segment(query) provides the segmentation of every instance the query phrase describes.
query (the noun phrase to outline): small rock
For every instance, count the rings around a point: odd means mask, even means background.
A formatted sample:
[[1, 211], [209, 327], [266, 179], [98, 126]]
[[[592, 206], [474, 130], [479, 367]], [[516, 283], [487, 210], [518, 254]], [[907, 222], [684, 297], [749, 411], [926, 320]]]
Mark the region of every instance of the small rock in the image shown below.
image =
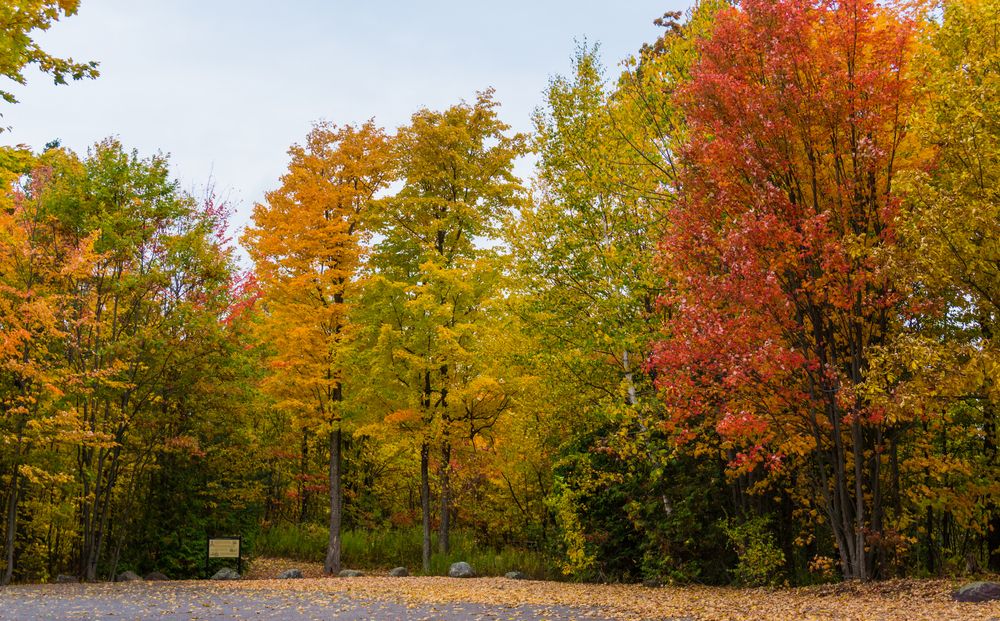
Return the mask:
[[475, 573], [470, 565], [465, 562], [458, 562], [451, 564], [447, 576], [454, 578], [470, 578], [475, 577]]
[[1000, 583], [992, 582], [973, 582], [962, 587], [953, 593], [953, 600], [961, 602], [982, 602], [1000, 599]]
[[167, 581], [170, 579], [166, 575], [162, 573], [157, 571], [153, 571], [145, 576], [145, 581]]
[[66, 583], [79, 583], [78, 577], [64, 574], [58, 574], [56, 578], [55, 582], [63, 584]]
[[410, 576], [406, 567], [395, 567], [389, 571], [389, 576], [394, 577], [405, 577]]
[[510, 571], [505, 574], [505, 578], [515, 580], [525, 580], [529, 577], [527, 575], [519, 571]]
[[135, 573], [131, 571], [124, 571], [119, 574], [116, 578], [116, 582], [124, 582], [139, 581], [143, 579]]
[[345, 569], [338, 573], [338, 577], [345, 578], [351, 578], [364, 577], [364, 572], [357, 570]]
[[234, 570], [230, 568], [223, 568], [216, 572], [211, 578], [213, 580], [236, 580], [240, 578], [240, 575]]
[[282, 572], [275, 577], [278, 579], [300, 579], [304, 577], [300, 569], [292, 568], [294, 569], [289, 569]]

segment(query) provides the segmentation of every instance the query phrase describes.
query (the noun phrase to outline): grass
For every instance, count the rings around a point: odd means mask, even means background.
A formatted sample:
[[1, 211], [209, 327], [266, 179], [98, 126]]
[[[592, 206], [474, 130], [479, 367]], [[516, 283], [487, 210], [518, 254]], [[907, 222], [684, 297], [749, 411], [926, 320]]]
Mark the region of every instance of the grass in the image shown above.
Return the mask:
[[[541, 552], [510, 547], [499, 549], [478, 544], [469, 532], [456, 531], [451, 534], [451, 551], [448, 555], [432, 554], [430, 575], [445, 575], [451, 563], [459, 561], [468, 562], [480, 576], [502, 575], [510, 571], [519, 571], [534, 579], [556, 580], [562, 577], [555, 562]], [[342, 536], [342, 567], [373, 571], [405, 566], [414, 574], [420, 573], [422, 540], [420, 528], [406, 529], [389, 529], [381, 531], [343, 531]], [[262, 532], [256, 540], [255, 555], [317, 562], [324, 562], [328, 534], [324, 527], [316, 524], [298, 525], [276, 525]], [[436, 536], [432, 548], [436, 550]]]

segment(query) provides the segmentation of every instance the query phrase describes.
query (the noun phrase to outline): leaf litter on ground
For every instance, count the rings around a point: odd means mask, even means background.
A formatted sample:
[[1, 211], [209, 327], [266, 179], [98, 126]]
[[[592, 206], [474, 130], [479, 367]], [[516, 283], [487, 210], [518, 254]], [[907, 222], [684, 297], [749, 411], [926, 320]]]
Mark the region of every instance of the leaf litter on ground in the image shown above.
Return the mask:
[[[1000, 601], [976, 604], [954, 602], [950, 595], [959, 584], [952, 580], [893, 580], [866, 584], [844, 583], [810, 587], [745, 589], [726, 587], [688, 586], [647, 587], [636, 585], [530, 581], [491, 577], [467, 579], [375, 576], [356, 578], [323, 578], [322, 565], [277, 559], [258, 559], [248, 568], [247, 579], [236, 581], [185, 581], [88, 584], [24, 585], [0, 590], [0, 614], [15, 609], [57, 613], [86, 616], [93, 613], [98, 602], [119, 601], [126, 617], [137, 613], [158, 614], [162, 618], [243, 618], [247, 611], [273, 618], [335, 618], [426, 619], [584, 619], [736, 621], [794, 620], [799, 621], [919, 621], [1000, 619]], [[292, 566], [301, 570], [306, 578], [280, 580], [273, 577]]]
[[387, 599], [416, 604], [468, 602], [500, 606], [553, 605], [599, 611], [608, 616], [623, 619], [694, 619], [708, 621], [761, 621], [794, 619], [798, 621], [923, 621], [1000, 619], [1000, 601], [975, 604], [954, 602], [950, 596], [960, 582], [943, 579], [913, 580], [891, 580], [867, 583], [849, 582], [797, 588], [764, 588], [750, 589], [730, 587], [682, 586], [647, 587], [636, 585], [525, 581], [500, 578], [453, 579], [442, 577], [393, 578], [376, 576], [350, 579], [323, 578], [321, 565], [274, 559], [260, 559], [251, 568], [248, 578], [266, 578], [292, 566], [301, 569], [306, 578], [299, 580], [250, 579], [241, 583], [240, 588], [301, 590], [305, 592], [344, 593], [356, 597]]

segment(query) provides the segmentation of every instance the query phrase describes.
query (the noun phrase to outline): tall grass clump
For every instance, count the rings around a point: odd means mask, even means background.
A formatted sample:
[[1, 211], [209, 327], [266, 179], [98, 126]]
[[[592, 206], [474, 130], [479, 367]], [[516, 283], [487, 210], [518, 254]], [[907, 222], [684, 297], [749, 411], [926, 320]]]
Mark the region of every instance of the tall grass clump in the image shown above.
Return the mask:
[[[543, 552], [506, 546], [501, 548], [479, 544], [471, 533], [455, 530], [450, 537], [451, 551], [446, 555], [435, 552], [432, 556], [430, 575], [446, 575], [451, 562], [467, 561], [480, 576], [499, 576], [511, 571], [519, 571], [534, 579], [558, 580], [562, 577], [557, 564]], [[406, 566], [414, 574], [421, 573], [422, 532], [418, 528], [373, 531], [351, 530], [342, 532], [342, 566], [376, 572], [399, 566]], [[327, 543], [327, 530], [322, 526], [315, 524], [297, 525], [274, 525], [262, 532], [256, 542], [256, 554], [260, 556], [282, 558], [313, 562], [323, 562]], [[432, 549], [438, 549], [436, 539]]]

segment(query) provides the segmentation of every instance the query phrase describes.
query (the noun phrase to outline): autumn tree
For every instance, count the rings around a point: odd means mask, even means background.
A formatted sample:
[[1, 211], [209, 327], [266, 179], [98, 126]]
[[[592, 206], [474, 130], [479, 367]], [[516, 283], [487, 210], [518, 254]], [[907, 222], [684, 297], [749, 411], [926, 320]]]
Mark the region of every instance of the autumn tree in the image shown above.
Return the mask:
[[170, 299], [165, 280], [170, 270], [171, 247], [190, 205], [169, 177], [165, 158], [156, 157], [145, 160], [124, 150], [118, 142], [111, 140], [98, 144], [88, 156], [81, 176], [67, 180], [68, 190], [52, 200], [69, 235], [82, 239], [99, 231], [93, 247], [98, 257], [91, 271], [65, 284], [74, 301], [65, 353], [69, 374], [67, 400], [78, 418], [79, 429], [90, 439], [77, 445], [77, 475], [80, 482], [79, 515], [82, 541], [80, 564], [81, 576], [90, 581], [97, 579], [98, 565], [111, 527], [115, 493], [125, 466], [126, 442], [157, 397], [157, 384], [172, 365], [177, 363], [176, 352], [159, 347], [179, 307]]
[[443, 111], [420, 110], [398, 133], [393, 147], [403, 188], [380, 202], [378, 233], [384, 237], [375, 247], [365, 302], [369, 332], [374, 344], [376, 377], [385, 383], [382, 404], [404, 418], [412, 412], [411, 430], [419, 436], [421, 501], [424, 570], [429, 572], [431, 548], [430, 471], [431, 449], [439, 448], [440, 499], [439, 546], [447, 553], [451, 506], [450, 483], [453, 424], [479, 415], [471, 406], [471, 395], [489, 392], [503, 403], [502, 393], [482, 370], [485, 361], [477, 357], [481, 341], [488, 338], [492, 301], [499, 295], [502, 271], [497, 251], [484, 247], [490, 239], [497, 239], [501, 220], [521, 197], [520, 183], [513, 173], [513, 161], [525, 151], [523, 136], [509, 134], [509, 127], [499, 119], [492, 90], [480, 93], [474, 104], [460, 104]]
[[913, 81], [909, 71], [920, 18], [903, 3], [747, 0], [720, 11], [679, 101], [689, 128], [679, 186], [680, 197], [662, 241], [661, 260], [677, 274], [664, 301], [675, 309], [652, 361], [667, 409], [665, 423], [680, 443], [706, 432], [720, 435], [735, 472], [752, 473], [757, 483], [790, 467], [807, 483], [811, 503], [821, 508], [839, 554], [844, 577], [864, 580], [878, 574], [876, 543], [885, 532], [883, 467], [906, 424], [886, 417], [863, 393], [873, 350], [895, 337], [901, 321], [901, 288], [885, 273], [885, 258], [896, 243], [896, 171], [910, 165], [906, 122], [914, 107]]
[[546, 92], [546, 107], [537, 113], [535, 144], [539, 157], [533, 202], [524, 206], [506, 233], [517, 262], [516, 309], [535, 345], [526, 353], [545, 393], [539, 415], [544, 421], [555, 480], [550, 500], [562, 530], [567, 556], [565, 570], [578, 576], [616, 575], [660, 579], [666, 575], [695, 575], [697, 566], [719, 554], [697, 552], [677, 541], [692, 539], [676, 530], [692, 523], [686, 509], [713, 485], [687, 486], [683, 472], [694, 473], [676, 458], [658, 425], [659, 406], [646, 364], [662, 318], [656, 302], [663, 290], [663, 275], [658, 267], [656, 243], [669, 225], [678, 164], [676, 150], [683, 137], [685, 121], [674, 103], [675, 92], [686, 82], [698, 39], [710, 26], [720, 3], [703, 1], [686, 17], [671, 12], [656, 22], [665, 28], [661, 37], [624, 63], [621, 73], [609, 80], [595, 50], [584, 48], [577, 53], [573, 76], [554, 78]]
[[289, 169], [280, 188], [267, 194], [265, 203], [255, 206], [252, 226], [243, 238], [253, 260], [262, 296], [263, 336], [272, 347], [271, 372], [265, 382], [266, 390], [277, 398], [279, 407], [294, 412], [304, 435], [308, 430], [329, 434], [330, 532], [324, 571], [334, 574], [340, 570], [342, 506], [341, 454], [345, 374], [352, 372], [345, 368], [345, 351], [350, 343], [349, 309], [357, 278], [362, 241], [369, 235], [365, 223], [374, 198], [391, 181], [392, 163], [386, 135], [370, 121], [358, 127], [320, 123], [310, 132], [304, 145], [292, 147]]
[[[902, 473], [909, 520], [921, 524], [924, 561], [931, 572], [940, 572], [951, 557], [980, 559], [983, 543], [991, 570], [1000, 567], [1000, 510], [994, 500], [998, 490], [997, 426], [1000, 366], [996, 337], [1000, 324], [1000, 205], [996, 190], [1000, 168], [1000, 136], [997, 77], [1000, 72], [1000, 55], [997, 51], [1000, 3], [959, 1], [945, 3], [942, 24], [931, 36], [915, 67], [927, 104], [913, 119], [914, 132], [930, 155], [930, 165], [907, 174], [900, 184], [904, 205], [900, 218], [901, 244], [893, 276], [910, 285], [910, 307], [902, 338], [884, 349], [878, 367], [882, 377], [872, 383], [872, 392], [893, 417], [916, 411], [921, 419], [919, 442], [903, 455]], [[986, 538], [961, 536], [959, 532], [984, 534]]]
[[95, 580], [102, 566], [113, 570], [115, 562], [110, 545], [135, 494], [122, 492], [135, 482], [146, 480], [151, 448], [170, 439], [158, 422], [182, 396], [193, 394], [192, 385], [178, 383], [175, 378], [202, 363], [217, 346], [206, 334], [218, 330], [229, 303], [231, 259], [218, 228], [224, 216], [210, 205], [204, 208], [192, 197], [179, 191], [164, 156], [145, 158], [124, 149], [116, 139], [98, 143], [82, 161], [82, 168], [67, 175], [49, 198], [50, 208], [71, 241], [93, 238], [94, 265], [84, 273], [66, 273], [62, 287], [71, 301], [62, 349], [67, 377], [61, 402], [73, 413], [79, 439], [75, 444], [76, 515], [79, 521], [79, 572], [86, 580]]
[[93, 238], [70, 239], [59, 225], [50, 208], [47, 192], [54, 179], [79, 163], [52, 151], [39, 159], [30, 155], [7, 150], [6, 154], [23, 166], [8, 168], [7, 187], [13, 190], [0, 215], [0, 325], [4, 326], [0, 358], [4, 370], [0, 393], [0, 430], [6, 450], [0, 452], [0, 462], [4, 463], [5, 514], [4, 533], [5, 566], [0, 583], [9, 584], [14, 572], [15, 546], [21, 500], [26, 497], [29, 485], [50, 485], [63, 474], [34, 459], [37, 450], [72, 436], [68, 413], [56, 405], [67, 377], [60, 358], [70, 300], [61, 286], [66, 276], [85, 274], [92, 260]]
[[[34, 64], [39, 70], [52, 76], [56, 84], [65, 84], [68, 77], [75, 80], [98, 77], [97, 63], [92, 61], [83, 63], [76, 62], [69, 58], [59, 58], [43, 50], [30, 36], [36, 31], [45, 31], [62, 18], [74, 15], [79, 9], [80, 0], [11, 0], [0, 5], [0, 75], [19, 84], [25, 84], [24, 68]], [[17, 103], [14, 93], [0, 89], [0, 97], [9, 103]]]
[[[224, 234], [225, 210], [211, 200], [202, 203], [179, 191], [164, 157], [141, 158], [113, 139], [99, 143], [84, 158], [55, 147], [12, 170], [3, 208], [2, 271], [5, 336], [2, 432], [6, 440], [0, 452], [5, 488], [7, 574], [26, 578], [71, 571], [89, 580], [115, 573], [119, 561], [134, 563], [153, 538], [141, 503], [149, 498], [155, 472], [172, 470], [171, 457], [214, 454], [226, 444], [216, 433], [197, 432], [196, 422], [225, 412], [233, 427], [225, 438], [245, 438], [235, 423], [246, 420], [232, 406], [252, 402], [241, 353], [245, 348], [231, 310], [236, 304], [232, 251]], [[154, 518], [164, 522], [184, 509], [194, 542], [204, 538], [208, 511], [198, 510], [196, 498], [212, 497], [212, 488], [193, 490], [188, 502], [166, 507]], [[237, 497], [248, 489], [246, 480], [218, 463], [214, 476], [228, 480], [233, 506], [253, 507]], [[201, 568], [201, 555], [183, 566], [186, 574]], [[180, 557], [193, 541], [178, 544]], [[240, 449], [252, 455], [252, 442]]]

